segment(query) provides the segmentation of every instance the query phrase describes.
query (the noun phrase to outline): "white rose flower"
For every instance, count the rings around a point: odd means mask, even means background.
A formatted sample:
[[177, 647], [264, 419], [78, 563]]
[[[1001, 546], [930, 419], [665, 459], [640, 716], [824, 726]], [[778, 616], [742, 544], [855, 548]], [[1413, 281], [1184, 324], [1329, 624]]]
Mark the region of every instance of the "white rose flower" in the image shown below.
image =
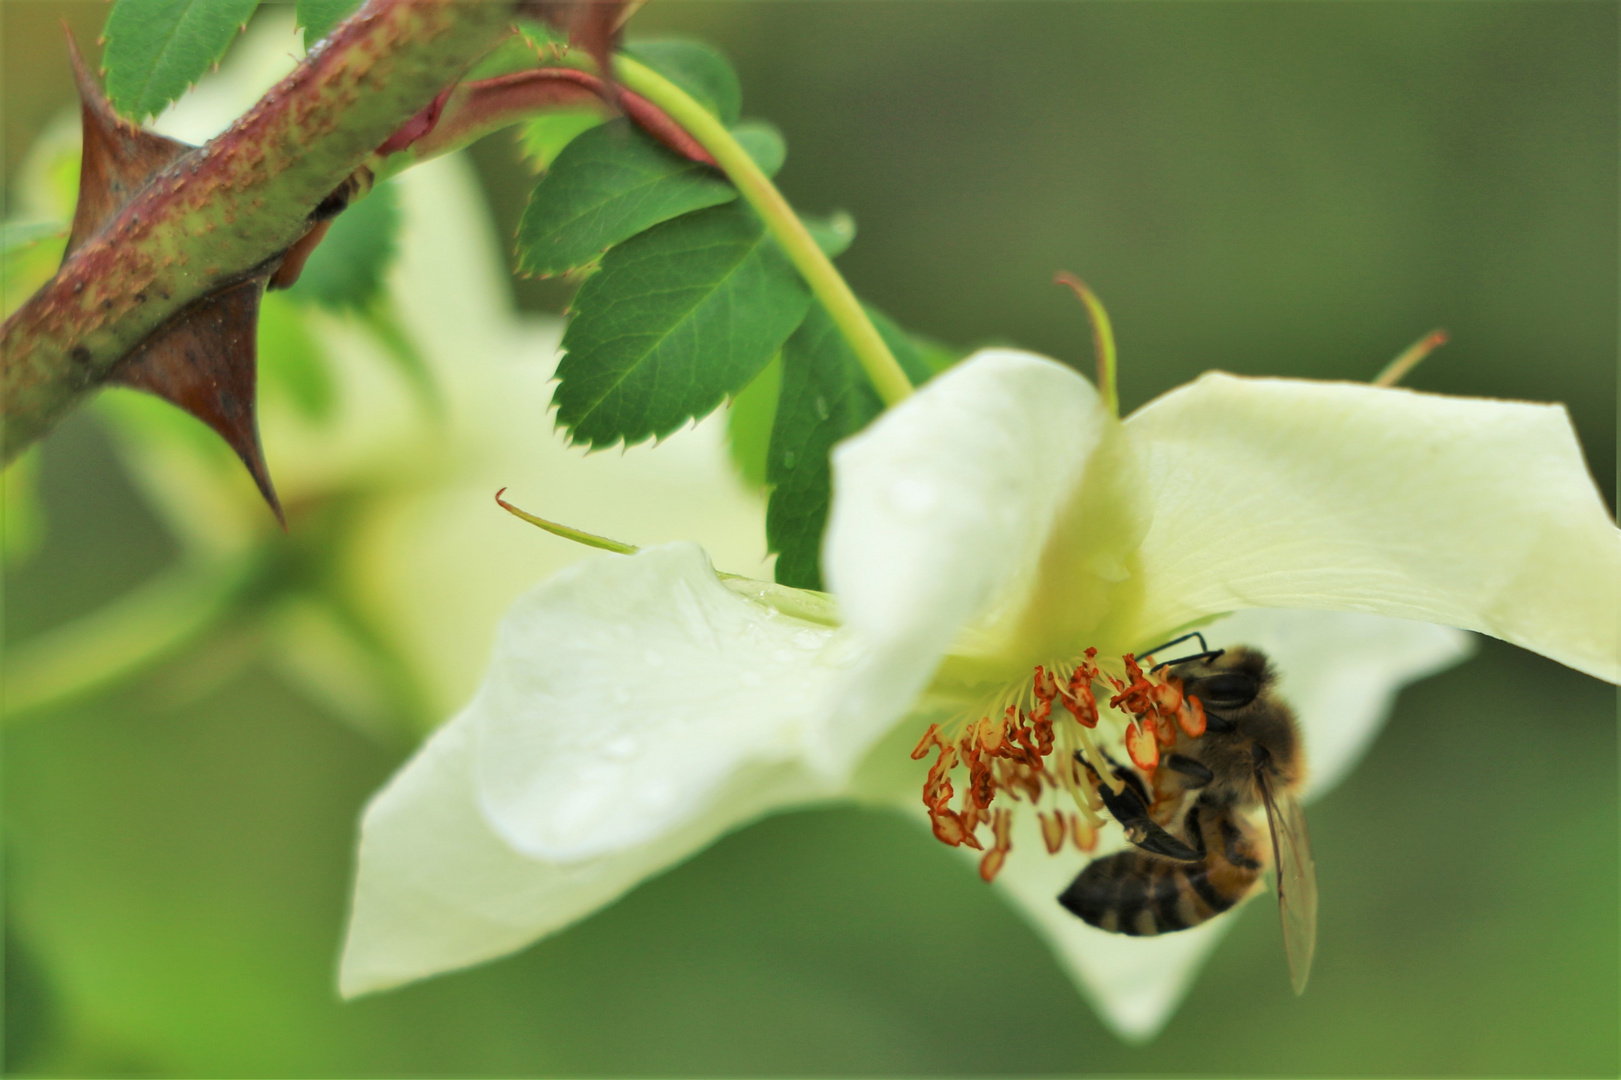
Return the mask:
[[[1094, 650], [1103, 676], [1128, 677], [1122, 656], [1224, 615], [1209, 636], [1266, 649], [1299, 713], [1316, 794], [1335, 783], [1365, 750], [1398, 687], [1463, 657], [1466, 629], [1494, 635], [1611, 682], [1621, 678], [1621, 537], [1596, 493], [1563, 408], [1334, 383], [1206, 375], [1119, 421], [1080, 376], [1039, 355], [990, 349], [944, 373], [835, 451], [833, 505], [822, 560], [834, 599], [715, 575], [701, 549], [685, 542], [574, 564], [520, 599], [506, 617], [484, 685], [373, 800], [364, 815], [352, 919], [339, 980], [345, 995], [370, 992], [508, 953], [579, 919], [729, 831], [778, 809], [842, 798], [919, 808], [924, 769], [910, 753], [931, 722], [956, 735], [1009, 702], [1031, 703], [1037, 666], [1064, 679]], [[1038, 819], [1025, 809], [984, 842], [1010, 856], [987, 874], [1045, 937], [1082, 988], [1123, 1034], [1151, 1035], [1168, 1015], [1226, 920], [1154, 939], [1123, 939], [1082, 924], [1053, 899], [1089, 856], [1044, 854]], [[1092, 738], [1066, 709], [1051, 709], [1052, 738], [1067, 752]]]

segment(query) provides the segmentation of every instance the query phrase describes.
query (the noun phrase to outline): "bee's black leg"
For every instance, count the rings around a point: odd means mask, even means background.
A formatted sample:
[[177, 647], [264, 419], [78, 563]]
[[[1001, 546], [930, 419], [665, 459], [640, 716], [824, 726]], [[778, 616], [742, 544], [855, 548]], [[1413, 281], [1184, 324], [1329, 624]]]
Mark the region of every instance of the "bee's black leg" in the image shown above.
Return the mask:
[[[1099, 782], [1097, 788], [1105, 806], [1121, 825], [1128, 840], [1145, 851], [1180, 861], [1197, 862], [1203, 858], [1203, 853], [1191, 847], [1168, 832], [1149, 816], [1146, 794], [1140, 780], [1128, 771], [1117, 769], [1117, 773], [1125, 783], [1120, 792], [1115, 793], [1109, 784]], [[1095, 778], [1096, 773], [1084, 759], [1080, 759]]]
[[1193, 788], [1202, 787], [1210, 783], [1214, 778], [1212, 771], [1201, 762], [1181, 754], [1171, 753], [1162, 758], [1162, 765], [1179, 773], [1187, 780], [1186, 786]]

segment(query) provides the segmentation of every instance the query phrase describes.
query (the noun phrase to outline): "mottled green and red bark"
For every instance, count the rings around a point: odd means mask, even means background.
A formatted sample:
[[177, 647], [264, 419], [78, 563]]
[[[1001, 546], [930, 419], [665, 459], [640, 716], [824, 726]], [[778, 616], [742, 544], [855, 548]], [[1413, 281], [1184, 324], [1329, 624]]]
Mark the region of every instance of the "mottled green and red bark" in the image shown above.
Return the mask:
[[309, 230], [315, 209], [360, 169], [381, 145], [429, 104], [507, 31], [516, 4], [494, 0], [372, 0], [233, 126], [210, 144], [179, 156], [73, 251], [56, 277], [0, 327], [0, 406], [6, 461], [51, 429], [85, 394], [101, 384], [135, 347], [196, 300], [272, 271], [285, 252]]

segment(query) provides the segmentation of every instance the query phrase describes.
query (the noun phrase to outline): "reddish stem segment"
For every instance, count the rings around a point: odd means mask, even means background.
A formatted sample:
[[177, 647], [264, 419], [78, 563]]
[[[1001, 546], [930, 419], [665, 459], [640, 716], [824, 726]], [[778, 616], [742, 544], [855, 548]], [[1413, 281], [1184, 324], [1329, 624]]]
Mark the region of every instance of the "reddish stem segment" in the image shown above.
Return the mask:
[[673, 152], [692, 161], [719, 167], [711, 155], [665, 112], [640, 95], [610, 84], [596, 75], [570, 68], [553, 67], [522, 71], [464, 84], [440, 96], [379, 148], [380, 156], [411, 149], [419, 160], [435, 156], [545, 109], [600, 103], [621, 109], [631, 120]]

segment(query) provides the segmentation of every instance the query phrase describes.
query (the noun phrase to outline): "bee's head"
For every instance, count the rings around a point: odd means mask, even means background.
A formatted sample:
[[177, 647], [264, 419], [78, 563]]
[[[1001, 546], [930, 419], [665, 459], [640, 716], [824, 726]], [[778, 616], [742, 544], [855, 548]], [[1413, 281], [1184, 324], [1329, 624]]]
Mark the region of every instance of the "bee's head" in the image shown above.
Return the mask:
[[1221, 778], [1241, 789], [1239, 801], [1249, 803], [1254, 773], [1264, 769], [1278, 786], [1287, 788], [1299, 781], [1303, 766], [1299, 736], [1292, 712], [1272, 691], [1277, 677], [1264, 653], [1251, 647], [1235, 647], [1216, 656], [1174, 666], [1173, 673], [1183, 681], [1184, 693], [1198, 698], [1205, 712], [1207, 726], [1204, 735], [1191, 742], [1189, 751]]
[[1239, 645], [1211, 657], [1172, 666], [1172, 672], [1183, 681], [1184, 692], [1199, 698], [1207, 717], [1209, 730], [1218, 733], [1234, 732], [1237, 718], [1268, 690], [1275, 680], [1275, 675], [1265, 655], [1256, 649]]

